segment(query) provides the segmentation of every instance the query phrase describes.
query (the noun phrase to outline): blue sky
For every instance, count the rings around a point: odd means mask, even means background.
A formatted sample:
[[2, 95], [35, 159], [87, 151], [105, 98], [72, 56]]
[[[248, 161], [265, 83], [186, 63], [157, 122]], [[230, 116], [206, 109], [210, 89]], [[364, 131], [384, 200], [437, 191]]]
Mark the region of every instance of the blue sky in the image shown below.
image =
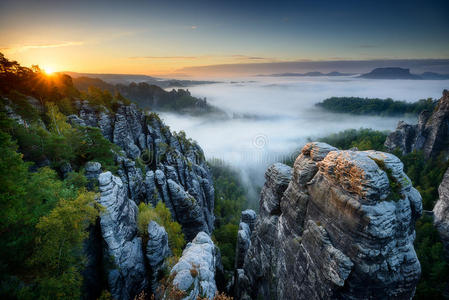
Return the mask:
[[449, 1], [264, 1], [48, 1], [1, 0], [0, 5], [0, 48], [7, 56], [28, 64], [51, 65], [55, 69], [89, 72], [115, 72], [152, 74], [159, 73], [179, 73], [197, 66], [228, 64], [274, 63], [296, 61], [404, 59], [449, 58]]

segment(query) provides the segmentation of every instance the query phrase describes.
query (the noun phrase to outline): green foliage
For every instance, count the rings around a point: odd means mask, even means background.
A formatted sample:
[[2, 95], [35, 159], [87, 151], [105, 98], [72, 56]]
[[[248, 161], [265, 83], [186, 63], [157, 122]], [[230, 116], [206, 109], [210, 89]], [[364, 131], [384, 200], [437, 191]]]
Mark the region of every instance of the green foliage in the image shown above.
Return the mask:
[[416, 102], [412, 103], [404, 101], [395, 101], [391, 99], [348, 97], [331, 97], [315, 105], [330, 111], [340, 113], [347, 113], [361, 115], [372, 115], [391, 116], [409, 114], [417, 114], [424, 110], [432, 111], [435, 108], [437, 101], [430, 99], [422, 99]]
[[90, 104], [94, 106], [95, 107], [100, 108], [102, 105], [110, 110], [113, 110], [113, 100], [115, 100], [111, 94], [108, 90], [103, 90], [94, 86], [90, 86], [87, 91], [86, 93], [82, 93], [82, 97], [88, 100]]
[[327, 143], [331, 145], [340, 149], [349, 149], [355, 147], [362, 151], [367, 150], [374, 150], [385, 151], [384, 143], [387, 136], [389, 132], [382, 131], [378, 131], [370, 129], [360, 128], [362, 129], [350, 129], [339, 132], [319, 139], [319, 141]]
[[88, 236], [87, 227], [93, 223], [98, 215], [98, 211], [94, 205], [94, 193], [91, 192], [81, 191], [75, 199], [61, 199], [48, 216], [42, 217], [37, 225], [37, 234], [35, 252], [31, 261], [34, 268], [39, 270], [39, 294], [41, 298], [50, 298], [79, 299], [81, 295], [81, 289], [82, 281], [81, 272], [84, 266], [85, 259], [82, 255], [82, 243]]
[[14, 90], [11, 90], [6, 96], [11, 102], [13, 110], [16, 112], [24, 119], [30, 121], [35, 121], [39, 119], [39, 114], [37, 110], [28, 102], [25, 95]]
[[218, 244], [221, 254], [222, 262], [223, 266], [226, 271], [232, 271], [234, 268], [235, 259], [236, 243], [238, 230], [239, 226], [237, 224], [229, 223], [214, 229], [213, 235], [215, 240]]
[[402, 193], [401, 195], [402, 185], [393, 175], [391, 169], [387, 168], [384, 161], [380, 159], [374, 159], [373, 157], [373, 161], [378, 165], [378, 167], [386, 173], [388, 178], [390, 187], [390, 191], [388, 196], [386, 200], [389, 201], [397, 201], [403, 198]]
[[61, 181], [54, 170], [47, 167], [38, 169], [34, 172], [29, 172], [30, 163], [24, 162], [21, 154], [17, 152], [17, 144], [11, 138], [9, 132], [13, 132], [14, 125], [6, 119], [4, 114], [0, 112], [0, 150], [1, 154], [0, 159], [0, 209], [2, 213], [0, 220], [0, 255], [1, 259], [0, 268], [0, 298], [41, 299], [80, 299], [81, 277], [80, 273], [84, 261], [81, 255], [82, 242], [87, 235], [86, 227], [95, 219], [97, 212], [93, 205], [93, 194], [78, 189], [85, 185], [86, 180], [82, 174], [72, 173], [65, 181]]
[[399, 152], [393, 153], [398, 156], [404, 164], [404, 171], [411, 179], [414, 187], [418, 189], [423, 199], [423, 208], [426, 210], [432, 210], [436, 201], [438, 198], [438, 187], [442, 180], [444, 173], [449, 167], [449, 161], [445, 159], [444, 155], [442, 154], [434, 158], [426, 159], [422, 151], [414, 151], [408, 154], [402, 156]]
[[416, 232], [415, 249], [421, 264], [421, 279], [418, 284], [416, 292], [415, 299], [444, 299], [443, 295], [449, 281], [449, 265], [445, 258], [445, 252], [439, 236], [438, 232], [433, 225], [432, 218], [428, 216], [423, 216], [416, 222]]
[[168, 235], [169, 245], [172, 252], [175, 257], [180, 257], [182, 253], [182, 250], [185, 244], [184, 233], [183, 235], [182, 230], [180, 224], [173, 220], [169, 209], [165, 205], [162, 201], [159, 201], [155, 208], [150, 204], [141, 203], [139, 206], [139, 211], [137, 223], [139, 232], [143, 238], [146, 238], [148, 234], [148, 225], [152, 220], [164, 227]]
[[117, 168], [114, 157], [114, 151], [119, 152], [119, 147], [107, 140], [102, 134], [100, 129], [93, 127], [71, 127], [65, 120], [65, 116], [58, 111], [56, 106], [52, 105], [48, 113], [54, 121], [49, 125], [50, 131], [46, 130], [40, 126], [34, 125], [27, 127], [17, 124], [12, 124], [12, 134], [17, 140], [20, 150], [24, 155], [24, 159], [38, 163], [48, 159], [52, 164], [52, 166], [57, 167], [66, 162], [70, 162], [74, 168], [78, 168], [82, 166], [87, 162], [92, 160], [100, 162], [103, 167], [111, 171], [115, 172]]
[[220, 160], [212, 160], [208, 162], [213, 177], [215, 192], [215, 205], [214, 212], [216, 217], [215, 224], [215, 229], [213, 233], [213, 237], [221, 251], [223, 265], [228, 277], [232, 276], [232, 271], [234, 267], [238, 226], [240, 219], [241, 211], [248, 208], [248, 202], [246, 198], [246, 191], [237, 172]]

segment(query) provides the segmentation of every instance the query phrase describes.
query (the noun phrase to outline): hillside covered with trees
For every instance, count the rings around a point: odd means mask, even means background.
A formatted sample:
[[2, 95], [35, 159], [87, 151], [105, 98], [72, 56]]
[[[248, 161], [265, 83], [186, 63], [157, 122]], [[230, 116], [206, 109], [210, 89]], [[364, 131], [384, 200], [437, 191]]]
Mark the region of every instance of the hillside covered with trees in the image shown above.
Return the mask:
[[81, 91], [92, 93], [98, 90], [105, 90], [112, 94], [118, 93], [138, 104], [140, 107], [157, 111], [164, 111], [195, 115], [214, 114], [222, 116], [226, 116], [222, 111], [208, 103], [207, 100], [192, 96], [188, 90], [184, 89], [173, 89], [170, 91], [166, 91], [157, 85], [149, 84], [145, 82], [125, 84], [121, 83], [115, 84], [110, 84], [98, 78], [83, 77], [73, 78], [74, 86]]
[[316, 104], [316, 106], [335, 113], [346, 113], [358, 115], [370, 115], [391, 116], [395, 116], [409, 114], [417, 115], [424, 110], [432, 111], [436, 105], [437, 101], [430, 98], [428, 99], [423, 99], [412, 103], [404, 101], [399, 101], [391, 99], [368, 98], [352, 97], [331, 97]]

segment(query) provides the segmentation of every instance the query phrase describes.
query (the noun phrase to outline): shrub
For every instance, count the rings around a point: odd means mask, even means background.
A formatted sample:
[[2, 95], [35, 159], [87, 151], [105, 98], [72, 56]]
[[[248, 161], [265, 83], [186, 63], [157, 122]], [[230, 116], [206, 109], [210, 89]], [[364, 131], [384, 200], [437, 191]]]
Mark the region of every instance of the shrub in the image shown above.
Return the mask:
[[182, 232], [181, 225], [177, 222], [173, 220], [171, 214], [169, 210], [162, 201], [159, 201], [155, 208], [150, 204], [141, 203], [139, 206], [138, 225], [138, 229], [140, 234], [145, 237], [148, 235], [148, 225], [151, 221], [155, 221], [160, 225], [164, 227], [168, 235], [169, 245], [172, 252], [174, 256], [179, 257], [182, 253], [182, 249], [185, 244], [184, 234]]

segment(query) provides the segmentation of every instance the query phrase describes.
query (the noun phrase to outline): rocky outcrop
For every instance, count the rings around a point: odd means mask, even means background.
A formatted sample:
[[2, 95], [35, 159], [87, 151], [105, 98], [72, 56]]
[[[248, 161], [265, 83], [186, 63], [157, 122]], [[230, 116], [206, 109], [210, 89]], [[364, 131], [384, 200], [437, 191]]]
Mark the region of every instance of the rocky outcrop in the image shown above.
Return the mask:
[[442, 241], [445, 247], [448, 258], [449, 256], [449, 168], [445, 173], [445, 174], [441, 183], [438, 190], [439, 194], [439, 199], [435, 205], [433, 210], [434, 216], [434, 221], [435, 225], [439, 232]]
[[397, 129], [390, 134], [385, 141], [385, 145], [388, 150], [391, 151], [398, 149], [404, 154], [410, 153], [414, 150], [422, 150], [427, 158], [436, 156], [443, 152], [447, 156], [449, 153], [449, 91], [444, 90], [443, 95], [440, 99], [434, 111], [431, 113], [427, 111], [422, 112], [419, 117], [418, 124], [414, 125], [410, 125], [402, 121], [399, 122]]
[[126, 188], [119, 177], [113, 176], [110, 172], [106, 172], [99, 175], [99, 183], [101, 195], [98, 201], [104, 209], [100, 217], [100, 221], [102, 236], [105, 243], [104, 250], [104, 258], [109, 262], [106, 263], [108, 286], [113, 298], [118, 299], [132, 299], [141, 291], [147, 287], [146, 271], [142, 247], [142, 240], [137, 235], [137, 226], [136, 221], [138, 210], [137, 206], [133, 201], [129, 199], [126, 192]]
[[183, 292], [183, 299], [189, 299], [194, 300], [198, 297], [212, 299], [217, 291], [215, 279], [218, 250], [208, 235], [201, 231], [186, 247], [183, 252], [181, 257], [176, 265], [172, 268], [171, 273], [173, 277], [172, 286], [166, 293], [170, 293], [173, 289], [178, 290]]
[[67, 118], [73, 125], [90, 126], [98, 127], [106, 138], [120, 147], [123, 151], [118, 151], [116, 157], [118, 168], [117, 173], [125, 187], [128, 197], [137, 204], [143, 202], [155, 204], [159, 201], [163, 201], [170, 210], [176, 221], [180, 223], [188, 241], [193, 239], [199, 231], [203, 231], [210, 234], [213, 230], [214, 218], [213, 212], [214, 206], [214, 191], [212, 179], [201, 148], [195, 142], [186, 138], [184, 133], [171, 133], [156, 114], [143, 113], [135, 104], [130, 105], [118, 104], [114, 112], [110, 111], [105, 107], [93, 107], [86, 101], [76, 101], [78, 115], [72, 115]]
[[411, 299], [420, 275], [420, 265], [413, 247], [415, 221], [422, 213], [421, 196], [403, 171], [403, 165], [395, 155], [374, 151], [342, 151], [323, 143], [308, 143], [295, 161], [292, 174], [287, 166], [277, 165], [270, 167], [266, 174], [266, 182], [261, 194], [260, 211], [243, 267], [237, 277], [237, 299]]
[[251, 243], [250, 239], [252, 231], [254, 228], [256, 220], [256, 214], [252, 209], [248, 209], [242, 212], [239, 227], [237, 238], [237, 245], [235, 261], [235, 269], [240, 269], [243, 265], [247, 250], [248, 250]]
[[97, 162], [87, 162], [85, 166], [85, 176], [88, 181], [88, 189], [92, 190], [94, 187], [98, 182], [98, 176], [100, 175], [101, 171], [101, 164]]
[[161, 277], [161, 273], [164, 266], [164, 261], [171, 253], [168, 242], [168, 235], [164, 227], [161, 226], [154, 221], [151, 221], [148, 226], [148, 240], [146, 248], [146, 257], [150, 268], [150, 272], [152, 291], [156, 292], [159, 285], [158, 281]]

